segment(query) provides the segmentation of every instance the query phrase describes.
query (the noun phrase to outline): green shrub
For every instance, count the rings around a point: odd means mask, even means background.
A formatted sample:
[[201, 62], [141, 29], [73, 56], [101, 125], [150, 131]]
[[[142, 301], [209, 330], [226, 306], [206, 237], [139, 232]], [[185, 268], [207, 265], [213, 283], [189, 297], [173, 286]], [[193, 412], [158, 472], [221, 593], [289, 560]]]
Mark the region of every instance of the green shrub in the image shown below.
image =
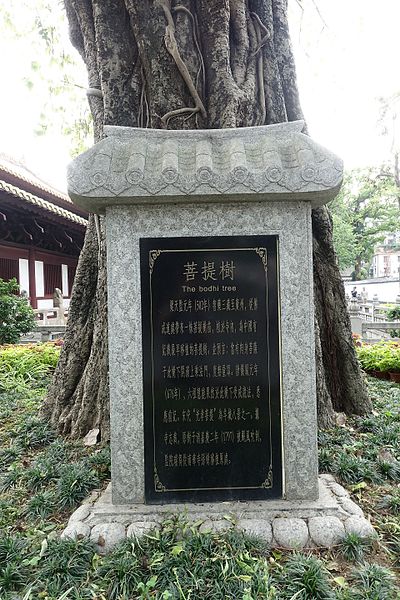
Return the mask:
[[345, 559], [349, 561], [361, 561], [365, 554], [367, 552], [371, 550], [373, 539], [369, 538], [361, 538], [358, 534], [354, 533], [348, 533], [342, 540], [340, 548], [340, 552]]
[[25, 511], [28, 516], [35, 518], [39, 518], [44, 519], [54, 513], [56, 509], [56, 497], [53, 491], [46, 490], [36, 494], [29, 500]]
[[71, 588], [76, 588], [87, 580], [88, 573], [91, 568], [93, 557], [95, 552], [93, 544], [86, 540], [53, 539], [48, 541], [48, 546], [44, 555], [39, 564], [36, 576], [37, 584], [37, 591], [49, 592], [48, 594], [57, 598], [64, 592]]
[[[396, 306], [388, 310], [386, 314], [388, 321], [400, 321], [400, 306]], [[391, 337], [400, 337], [400, 329], [393, 329], [389, 330]]]
[[333, 452], [327, 448], [323, 447], [319, 449], [319, 472], [324, 473], [332, 473], [335, 469], [335, 457]]
[[392, 514], [396, 515], [400, 515], [400, 491], [396, 491], [392, 494], [386, 495], [382, 499], [378, 504], [378, 508], [388, 509]]
[[60, 348], [54, 344], [50, 343], [43, 344], [35, 344], [4, 347], [0, 347], [0, 389], [7, 391], [25, 391], [27, 387], [34, 388], [45, 387], [48, 382], [48, 377], [55, 369], [59, 356]]
[[385, 372], [400, 372], [400, 344], [393, 341], [384, 341], [372, 345], [368, 344], [363, 344], [356, 348], [357, 357], [363, 369], [368, 372], [376, 371]]
[[15, 278], [7, 282], [0, 278], [0, 344], [13, 344], [19, 341], [20, 335], [31, 331], [35, 325], [35, 317], [33, 311], [26, 298], [17, 295], [19, 292], [19, 286]]
[[28, 545], [27, 541], [19, 537], [5, 534], [2, 532], [0, 538], [0, 597], [3, 598], [7, 592], [19, 590], [27, 583], [29, 572], [24, 561]]
[[283, 593], [279, 598], [283, 600], [290, 600], [295, 597], [298, 600], [335, 600], [335, 595], [328, 579], [328, 573], [321, 561], [313, 556], [308, 556], [295, 553], [285, 563], [281, 575], [281, 582]]
[[94, 470], [95, 470], [98, 476], [101, 481], [110, 478], [111, 474], [110, 472], [111, 464], [111, 454], [110, 447], [106, 446], [100, 450], [93, 453], [86, 459], [86, 463]]
[[133, 597], [142, 578], [142, 573], [141, 562], [135, 555], [135, 546], [131, 539], [121, 542], [113, 551], [113, 552], [104, 558], [102, 564], [99, 566], [97, 574], [101, 579], [107, 591], [107, 597], [110, 600], [116, 600], [120, 598], [128, 598]]
[[364, 477], [365, 462], [362, 459], [351, 454], [347, 454], [346, 452], [341, 452], [335, 464], [334, 473], [339, 476], [341, 480], [347, 483], [357, 483], [362, 481]]
[[395, 578], [392, 572], [388, 569], [377, 564], [372, 564], [366, 563], [353, 572], [352, 580], [360, 591], [360, 595], [354, 597], [367, 600], [395, 600], [396, 596], [396, 589]]
[[97, 474], [94, 470], [89, 468], [85, 461], [74, 463], [63, 466], [60, 471], [60, 477], [57, 483], [56, 493], [59, 507], [64, 509], [73, 507], [87, 496], [90, 491], [99, 485], [99, 479]]
[[27, 418], [17, 429], [15, 433], [15, 443], [22, 448], [38, 448], [47, 445], [55, 439], [55, 433], [46, 421], [39, 417], [33, 416], [34, 417]]

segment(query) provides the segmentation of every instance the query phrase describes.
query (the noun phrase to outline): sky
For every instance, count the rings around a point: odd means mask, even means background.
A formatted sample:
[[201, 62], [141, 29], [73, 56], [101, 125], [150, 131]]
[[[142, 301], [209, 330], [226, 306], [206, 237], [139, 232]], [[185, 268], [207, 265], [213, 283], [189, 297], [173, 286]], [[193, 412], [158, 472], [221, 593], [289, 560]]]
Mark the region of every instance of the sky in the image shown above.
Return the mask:
[[[298, 81], [303, 109], [311, 135], [317, 141], [343, 158], [347, 169], [379, 165], [390, 158], [390, 136], [381, 136], [382, 127], [378, 125], [380, 110], [379, 97], [389, 98], [400, 92], [400, 70], [396, 63], [400, 54], [400, 38], [398, 30], [400, 19], [400, 0], [325, 0], [289, 0], [291, 33], [298, 73]], [[26, 78], [31, 78], [31, 62], [41, 62], [39, 47], [26, 32], [32, 31], [32, 24], [26, 20], [33, 17], [19, 9], [14, 23], [16, 30], [23, 33], [19, 37], [9, 30], [0, 38], [0, 58], [3, 87], [0, 97], [0, 115], [1, 121], [0, 152], [24, 161], [28, 167], [46, 181], [62, 190], [66, 189], [65, 173], [67, 164], [70, 160], [69, 143], [56, 128], [41, 136], [36, 135], [41, 112], [46, 111], [48, 96], [45, 82], [36, 77], [32, 90], [26, 84]], [[86, 87], [85, 71], [83, 65], [74, 69], [71, 82], [79, 86]], [[83, 109], [86, 99], [82, 87], [76, 87], [77, 94], [75, 102], [77, 113]], [[69, 44], [66, 23], [63, 24], [62, 42], [68, 52], [73, 52]]]

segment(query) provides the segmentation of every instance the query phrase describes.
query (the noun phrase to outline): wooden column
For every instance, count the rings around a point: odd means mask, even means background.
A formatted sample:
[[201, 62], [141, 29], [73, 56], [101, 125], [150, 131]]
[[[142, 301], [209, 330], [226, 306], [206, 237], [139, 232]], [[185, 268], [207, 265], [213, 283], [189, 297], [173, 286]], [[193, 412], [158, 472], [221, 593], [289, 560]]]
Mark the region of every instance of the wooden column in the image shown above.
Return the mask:
[[32, 246], [29, 249], [29, 281], [30, 297], [30, 301], [32, 308], [37, 308], [36, 286], [35, 267], [35, 250]]

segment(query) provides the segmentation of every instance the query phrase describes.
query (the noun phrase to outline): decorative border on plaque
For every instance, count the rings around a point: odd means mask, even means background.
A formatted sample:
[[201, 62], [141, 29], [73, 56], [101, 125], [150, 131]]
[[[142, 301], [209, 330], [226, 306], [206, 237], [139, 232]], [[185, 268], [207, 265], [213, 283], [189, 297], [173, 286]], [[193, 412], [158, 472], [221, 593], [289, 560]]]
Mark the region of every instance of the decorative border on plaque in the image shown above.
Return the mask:
[[261, 484], [261, 488], [266, 489], [272, 488], [273, 486], [273, 477], [272, 464], [271, 462], [269, 469], [269, 471], [267, 477], [263, 483]]
[[255, 251], [261, 259], [262, 262], [264, 266], [265, 270], [267, 270], [267, 252], [266, 248], [254, 248]]
[[[161, 481], [158, 474], [155, 458], [156, 451], [155, 446], [155, 403], [154, 380], [154, 341], [153, 308], [152, 277], [155, 263], [162, 253], [198, 252], [239, 251], [253, 251], [259, 256], [264, 268], [266, 280], [266, 293], [265, 302], [267, 317], [266, 321], [267, 331], [268, 363], [268, 393], [269, 413], [271, 416], [270, 364], [269, 359], [270, 355], [269, 322], [269, 302], [267, 272], [268, 262], [268, 253], [266, 247], [251, 247], [239, 248], [235, 248], [200, 248], [178, 249], [153, 249], [149, 251], [149, 273], [150, 295], [150, 318], [151, 340], [152, 401], [153, 405], [153, 457], [154, 489], [155, 493], [172, 492], [205, 491], [215, 491], [231, 489], [247, 490], [256, 489], [269, 489], [273, 487], [273, 482], [272, 459], [273, 455], [272, 440], [272, 420], [270, 417], [270, 434], [269, 439], [271, 463], [265, 480], [258, 486], [244, 486], [215, 488], [167, 488]], [[281, 355], [279, 361], [281, 373]], [[277, 245], [277, 261], [278, 259], [278, 243]]]
[[152, 274], [153, 273], [154, 265], [158, 257], [161, 255], [162, 251], [163, 250], [152, 250], [150, 251], [149, 252], [149, 260], [150, 274]]
[[154, 465], [154, 488], [156, 492], [164, 492], [168, 491], [166, 487], [164, 486], [160, 480], [155, 463]]

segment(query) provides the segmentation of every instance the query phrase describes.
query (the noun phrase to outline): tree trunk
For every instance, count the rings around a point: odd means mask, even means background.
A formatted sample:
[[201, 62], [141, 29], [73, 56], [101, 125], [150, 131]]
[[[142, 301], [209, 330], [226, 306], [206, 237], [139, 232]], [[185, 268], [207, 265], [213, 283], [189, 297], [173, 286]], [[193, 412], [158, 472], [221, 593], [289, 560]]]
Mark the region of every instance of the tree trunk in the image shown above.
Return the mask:
[[[217, 128], [251, 126], [302, 119], [287, 20], [287, 0], [109, 0], [65, 0], [72, 42], [78, 48], [88, 69], [89, 81], [88, 97], [94, 120], [96, 140], [101, 139], [103, 124], [161, 128]], [[62, 433], [78, 437], [99, 426], [103, 440], [109, 436], [108, 414], [105, 245], [102, 225], [92, 216], [81, 256], [73, 291], [64, 348], [46, 401], [45, 410]], [[327, 427], [333, 423], [334, 410], [361, 414], [371, 409], [353, 348], [344, 292], [332, 243], [332, 228], [328, 211], [324, 208], [313, 213], [316, 320], [317, 383], [320, 424]]]

